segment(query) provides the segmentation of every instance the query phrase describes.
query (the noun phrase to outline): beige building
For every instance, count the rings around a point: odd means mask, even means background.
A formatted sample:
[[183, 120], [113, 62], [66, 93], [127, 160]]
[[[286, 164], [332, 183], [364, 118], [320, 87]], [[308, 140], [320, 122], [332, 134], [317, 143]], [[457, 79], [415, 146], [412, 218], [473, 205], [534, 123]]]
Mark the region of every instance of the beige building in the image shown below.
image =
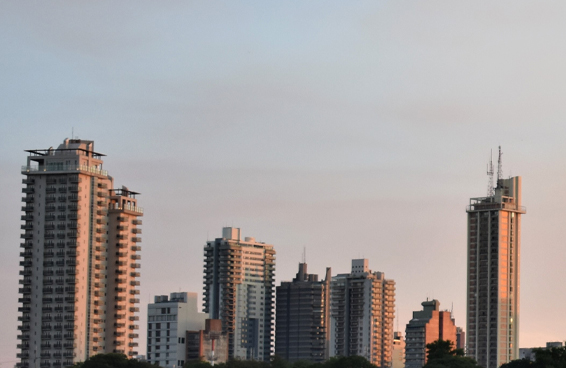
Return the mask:
[[477, 360], [478, 364], [486, 368], [496, 368], [514, 359], [518, 359], [519, 339], [519, 272], [521, 215], [527, 213], [521, 202], [521, 177], [514, 177], [507, 179], [498, 179], [492, 196], [478, 198], [472, 198], [467, 208], [468, 218], [468, 246], [467, 325], [466, 333], [467, 341], [467, 354]]
[[426, 363], [426, 358], [427, 354], [426, 345], [438, 340], [448, 340], [452, 342], [455, 349], [457, 341], [457, 329], [451, 311], [439, 311], [440, 301], [434, 300], [422, 302], [423, 310], [413, 312], [413, 317], [406, 326], [405, 365], [406, 368], [422, 368]]
[[228, 335], [229, 343], [229, 358], [261, 360], [269, 361], [272, 351], [272, 341], [274, 314], [275, 251], [272, 246], [248, 237], [242, 241], [239, 228], [224, 227], [222, 237], [208, 242], [204, 249], [205, 258], [204, 275], [204, 312], [209, 313], [211, 319], [220, 319], [222, 323], [222, 329]]
[[392, 368], [405, 368], [405, 340], [401, 331], [394, 331], [393, 350], [393, 355]]
[[331, 287], [331, 304], [330, 309], [331, 317], [330, 356], [363, 356], [372, 363], [383, 368], [392, 366], [393, 354], [393, 330], [395, 303], [395, 282], [385, 278], [384, 273], [370, 271], [367, 259], [354, 259], [352, 263], [352, 269], [350, 274], [341, 274], [332, 278]]
[[103, 168], [102, 154], [94, 152], [94, 141], [67, 139], [56, 149], [28, 150], [27, 164], [22, 167], [23, 181], [22, 234], [20, 272], [20, 322], [18, 340], [20, 367], [66, 367], [98, 353], [118, 352], [131, 356], [136, 355], [137, 324], [140, 246], [141, 220], [143, 210], [137, 206], [136, 193], [124, 188], [114, 189], [113, 180]]

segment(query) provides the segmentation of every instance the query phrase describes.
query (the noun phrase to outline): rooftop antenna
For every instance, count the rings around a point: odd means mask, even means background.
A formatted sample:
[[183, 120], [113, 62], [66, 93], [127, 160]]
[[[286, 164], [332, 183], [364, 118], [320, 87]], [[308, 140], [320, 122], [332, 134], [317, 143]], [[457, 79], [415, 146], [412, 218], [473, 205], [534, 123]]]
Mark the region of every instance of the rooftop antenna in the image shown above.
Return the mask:
[[494, 171], [493, 164], [492, 149], [491, 151], [491, 155], [490, 160], [487, 166], [487, 174], [489, 179], [488, 180], [487, 195], [489, 197], [494, 196], [494, 185], [493, 181]]
[[502, 179], [503, 172], [502, 169], [502, 153], [501, 146], [499, 146], [498, 166], [498, 171], [497, 176], [498, 182], [501, 178]]

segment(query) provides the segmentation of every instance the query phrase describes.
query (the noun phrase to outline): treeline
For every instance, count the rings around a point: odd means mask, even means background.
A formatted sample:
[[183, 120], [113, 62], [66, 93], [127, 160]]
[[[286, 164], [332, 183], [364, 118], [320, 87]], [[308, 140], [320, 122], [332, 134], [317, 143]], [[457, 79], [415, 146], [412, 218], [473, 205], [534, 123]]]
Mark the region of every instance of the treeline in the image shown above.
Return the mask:
[[[278, 357], [274, 357], [270, 362], [239, 360], [231, 360], [225, 363], [215, 364], [214, 368], [314, 368], [379, 368], [362, 357], [356, 356], [350, 357], [334, 357], [323, 363], [314, 363], [307, 361], [299, 361], [292, 364]], [[135, 359], [128, 359], [124, 354], [98, 354], [88, 359], [84, 362], [75, 364], [72, 368], [154, 368], [158, 366], [146, 362], [142, 362]], [[210, 363], [203, 361], [192, 361], [185, 364], [182, 368], [204, 368], [213, 367]]]
[[[359, 356], [343, 357], [334, 357], [322, 363], [315, 363], [308, 361], [299, 361], [292, 363], [290, 363], [276, 356], [269, 362], [242, 360], [233, 359], [225, 363], [215, 364], [213, 368], [298, 368], [378, 368], [376, 365], [372, 364], [363, 357]], [[185, 364], [182, 368], [210, 368], [213, 366], [210, 363], [202, 361], [193, 361]]]
[[533, 349], [534, 357], [534, 361], [527, 359], [518, 359], [502, 365], [501, 368], [566, 368], [566, 347], [552, 347], [550, 348], [541, 348]]

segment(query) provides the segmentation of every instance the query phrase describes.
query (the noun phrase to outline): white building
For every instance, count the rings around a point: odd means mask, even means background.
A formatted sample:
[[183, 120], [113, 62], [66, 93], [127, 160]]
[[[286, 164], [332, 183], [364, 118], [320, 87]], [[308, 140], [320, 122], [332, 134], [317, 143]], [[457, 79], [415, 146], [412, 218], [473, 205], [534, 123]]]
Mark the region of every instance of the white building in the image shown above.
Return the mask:
[[354, 259], [352, 263], [352, 270], [350, 274], [343, 274], [333, 277], [331, 284], [331, 329], [330, 356], [363, 356], [372, 363], [383, 368], [392, 366], [393, 340], [393, 330], [395, 303], [395, 281], [386, 279], [383, 272], [372, 272], [369, 268], [367, 259]]
[[186, 333], [190, 330], [203, 330], [205, 327], [205, 321], [207, 318], [207, 314], [198, 312], [197, 293], [178, 292], [180, 293], [170, 293], [170, 299], [166, 296], [155, 296], [154, 303], [148, 305], [147, 346], [146, 356], [149, 363], [157, 364], [161, 367], [173, 368], [174, 367], [182, 367], [185, 363], [187, 348]]
[[65, 367], [87, 359], [94, 354], [117, 352], [132, 357], [136, 355], [137, 324], [139, 272], [141, 220], [143, 210], [137, 206], [136, 193], [125, 188], [114, 189], [113, 178], [102, 168], [104, 155], [94, 151], [94, 141], [67, 139], [55, 149], [30, 150], [26, 165], [22, 167], [23, 181], [22, 234], [20, 272], [20, 322], [18, 340], [20, 368]]
[[240, 237], [240, 229], [227, 227], [223, 229], [223, 236], [207, 243], [205, 247], [204, 311], [210, 314], [210, 319], [221, 319], [223, 331], [228, 334], [229, 342], [229, 358], [251, 359], [269, 361], [272, 350], [272, 338], [274, 318], [274, 291], [275, 251], [272, 246], [261, 242], [256, 242], [254, 238], [247, 237], [242, 241]]

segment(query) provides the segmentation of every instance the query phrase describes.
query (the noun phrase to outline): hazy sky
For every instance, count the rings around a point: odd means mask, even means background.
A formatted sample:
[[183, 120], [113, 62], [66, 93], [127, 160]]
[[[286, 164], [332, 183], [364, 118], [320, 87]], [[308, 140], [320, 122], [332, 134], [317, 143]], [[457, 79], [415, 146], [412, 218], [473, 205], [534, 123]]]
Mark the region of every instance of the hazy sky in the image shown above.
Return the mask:
[[202, 292], [203, 247], [207, 239], [219, 238], [223, 225], [240, 227], [243, 234], [274, 245], [277, 252], [277, 282], [293, 278], [304, 247], [310, 272], [322, 274], [329, 265], [335, 274], [349, 271], [351, 258], [368, 257], [371, 268], [395, 280], [400, 330], [427, 297], [439, 299], [443, 308], [454, 308], [457, 325], [465, 326], [466, 259], [466, 206], [470, 198], [486, 195], [486, 164], [491, 150], [503, 145], [504, 175], [523, 176], [523, 202], [527, 209], [522, 230], [520, 347], [541, 346], [547, 341], [565, 340], [566, 262], [563, 255], [566, 195], [566, 123], [566, 2], [521, 1], [308, 1], [225, 1], [146, 2], [0, 1], [0, 256], [0, 312], [3, 316], [0, 337], [0, 367], [13, 365], [16, 352], [21, 183], [20, 165], [26, 164], [23, 150], [55, 147], [73, 132], [80, 138], [94, 140], [96, 150], [107, 154], [105, 166], [117, 184], [141, 192], [140, 205], [144, 206], [139, 353], [145, 353], [146, 303], [156, 295], [182, 290]]

